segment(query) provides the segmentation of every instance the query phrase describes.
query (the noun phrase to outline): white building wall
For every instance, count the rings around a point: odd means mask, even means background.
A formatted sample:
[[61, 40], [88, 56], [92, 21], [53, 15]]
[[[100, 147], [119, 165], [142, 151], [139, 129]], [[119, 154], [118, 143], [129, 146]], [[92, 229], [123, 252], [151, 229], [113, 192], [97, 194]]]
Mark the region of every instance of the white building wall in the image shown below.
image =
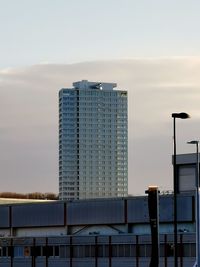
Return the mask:
[[59, 94], [59, 183], [60, 199], [84, 199], [89, 198], [127, 196], [128, 192], [128, 149], [127, 144], [128, 140], [127, 109], [127, 91], [112, 90], [117, 84], [82, 81], [73, 84], [76, 88], [68, 89], [62, 89]]
[[20, 228], [16, 229], [15, 234], [16, 237], [32, 237], [49, 236], [60, 236], [68, 234], [65, 227], [41, 227], [39, 228]]

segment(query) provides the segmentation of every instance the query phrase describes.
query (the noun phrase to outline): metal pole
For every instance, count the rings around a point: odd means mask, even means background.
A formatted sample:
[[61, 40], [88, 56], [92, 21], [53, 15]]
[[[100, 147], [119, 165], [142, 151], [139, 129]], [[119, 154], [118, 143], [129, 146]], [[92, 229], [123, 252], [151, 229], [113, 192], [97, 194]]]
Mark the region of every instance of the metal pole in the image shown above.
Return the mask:
[[173, 166], [173, 170], [174, 188], [173, 186], [174, 194], [174, 267], [178, 267], [178, 254], [177, 235], [177, 202], [178, 184], [177, 176], [176, 157], [176, 118], [182, 119], [186, 119], [190, 118], [189, 114], [188, 114], [184, 112], [180, 112], [182, 113], [172, 113], [173, 123], [173, 132], [174, 134], [173, 139], [174, 149]]
[[195, 193], [196, 191], [195, 200], [195, 210], [196, 228], [196, 261], [194, 266], [200, 267], [200, 232], [199, 225], [200, 227], [199, 208], [200, 204], [199, 203], [199, 141], [195, 140], [188, 142], [188, 144], [195, 144], [196, 146], [196, 162], [195, 179]]
[[200, 265], [200, 237], [199, 220], [199, 143], [197, 140], [196, 145], [196, 250], [197, 266], [199, 267]]
[[176, 117], [174, 117], [173, 120], [173, 146], [174, 150], [173, 165], [173, 180], [174, 202], [174, 267], [178, 267], [178, 261], [177, 244], [177, 185], [176, 164]]
[[160, 251], [159, 253], [160, 248], [159, 233], [159, 194], [158, 187], [156, 186], [151, 186], [144, 192], [148, 194], [148, 200], [149, 218], [151, 230], [151, 242], [152, 246], [151, 253], [151, 258], [149, 267], [158, 267], [159, 265], [159, 259]]

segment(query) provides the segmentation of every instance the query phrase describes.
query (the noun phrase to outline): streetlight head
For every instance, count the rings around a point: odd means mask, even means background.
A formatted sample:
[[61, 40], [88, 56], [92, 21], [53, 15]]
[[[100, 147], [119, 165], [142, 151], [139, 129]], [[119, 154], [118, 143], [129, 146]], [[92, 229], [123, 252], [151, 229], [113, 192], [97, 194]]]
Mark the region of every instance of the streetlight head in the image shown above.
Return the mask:
[[184, 112], [180, 112], [182, 113], [172, 113], [172, 118], [175, 118], [186, 119], [190, 118], [190, 115]]
[[199, 144], [199, 141], [197, 140], [194, 140], [187, 142], [187, 144]]

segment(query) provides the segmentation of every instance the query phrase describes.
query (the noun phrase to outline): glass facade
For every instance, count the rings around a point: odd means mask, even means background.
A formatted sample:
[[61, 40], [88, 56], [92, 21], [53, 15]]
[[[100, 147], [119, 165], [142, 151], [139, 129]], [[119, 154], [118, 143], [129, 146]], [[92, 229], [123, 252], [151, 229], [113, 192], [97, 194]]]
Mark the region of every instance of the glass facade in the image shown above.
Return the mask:
[[75, 88], [67, 89], [61, 89], [59, 93], [59, 193], [60, 199], [83, 199], [90, 198], [127, 196], [128, 188], [128, 163], [127, 132], [128, 128], [127, 121], [127, 91], [113, 90], [116, 84], [110, 83], [99, 83], [95, 82], [81, 81], [73, 84]]

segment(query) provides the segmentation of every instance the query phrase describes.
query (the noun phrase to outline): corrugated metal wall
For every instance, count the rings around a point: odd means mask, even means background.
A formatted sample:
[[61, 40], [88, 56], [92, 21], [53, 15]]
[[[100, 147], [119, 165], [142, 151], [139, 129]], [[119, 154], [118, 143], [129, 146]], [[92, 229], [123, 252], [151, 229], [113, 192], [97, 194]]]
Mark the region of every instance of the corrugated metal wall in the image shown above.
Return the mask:
[[[26, 204], [0, 205], [0, 228], [4, 229], [12, 227], [18, 229], [22, 228], [39, 227], [74, 226], [97, 225], [104, 225], [130, 224], [149, 223], [148, 207], [147, 198], [145, 197], [134, 197], [136, 198], [118, 199], [111, 199], [91, 200], [67, 202], [58, 202], [44, 203]], [[184, 222], [192, 222], [195, 220], [194, 211], [195, 211], [194, 204], [194, 197], [191, 195], [178, 196], [178, 220]], [[160, 196], [160, 223], [167, 222], [165, 223], [173, 222], [173, 196]]]
[[14, 205], [12, 208], [12, 226], [15, 227], [23, 227], [38, 226], [42, 227], [43, 226], [53, 226], [64, 225], [64, 205], [63, 203], [59, 203], [54, 203], [48, 204], [44, 204]]
[[73, 225], [104, 224], [113, 224], [124, 223], [124, 201], [122, 200], [114, 200], [111, 199], [107, 200], [99, 200], [75, 202], [68, 203], [67, 208], [67, 224], [69, 225]]
[[134, 198], [132, 199], [128, 199], [127, 202], [127, 219], [128, 223], [137, 223], [144, 222], [142, 223], [149, 222], [148, 207], [148, 205], [147, 198]]
[[9, 217], [9, 207], [7, 206], [0, 206], [0, 228], [7, 228], [10, 226], [9, 223], [10, 225], [9, 220], [10, 222]]

